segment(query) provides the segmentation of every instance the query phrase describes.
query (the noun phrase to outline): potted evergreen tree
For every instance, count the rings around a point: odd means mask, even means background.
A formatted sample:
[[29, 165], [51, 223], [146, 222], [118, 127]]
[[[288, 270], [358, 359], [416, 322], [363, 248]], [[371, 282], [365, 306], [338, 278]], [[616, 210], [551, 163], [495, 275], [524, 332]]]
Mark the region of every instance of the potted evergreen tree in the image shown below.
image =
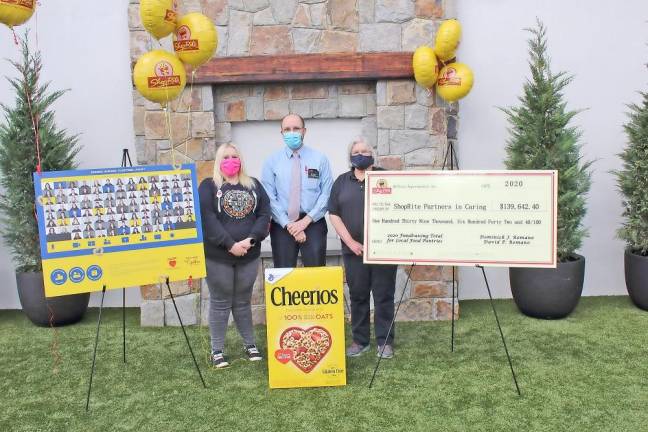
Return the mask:
[[19, 61], [10, 61], [18, 73], [16, 78], [7, 78], [16, 95], [13, 107], [0, 103], [0, 110], [4, 115], [4, 121], [0, 121], [0, 211], [4, 243], [10, 248], [15, 266], [19, 297], [23, 310], [34, 324], [43, 326], [69, 324], [80, 320], [88, 307], [89, 294], [44, 298], [44, 292], [38, 226], [35, 214], [36, 201], [33, 180], [33, 172], [37, 171], [39, 150], [42, 171], [70, 170], [76, 167], [74, 159], [79, 150], [76, 136], [69, 136], [65, 130], [57, 129], [51, 105], [63, 95], [64, 91], [48, 91], [49, 83], [41, 84], [40, 77], [42, 66], [40, 54], [30, 52], [26, 34], [21, 44], [21, 57]]
[[627, 289], [632, 300], [640, 309], [648, 310], [648, 93], [641, 93], [643, 99], [641, 104], [630, 104], [629, 121], [624, 127], [628, 138], [628, 145], [620, 155], [623, 161], [623, 169], [616, 172], [618, 186], [624, 198], [623, 202], [625, 222], [618, 232], [620, 238], [626, 242], [625, 259], [625, 276]]
[[521, 105], [503, 109], [508, 117], [510, 135], [506, 149], [507, 154], [506, 167], [512, 170], [558, 170], [557, 269], [510, 268], [509, 275], [513, 297], [519, 309], [529, 316], [547, 319], [563, 318], [574, 310], [581, 296], [584, 278], [585, 258], [576, 253], [587, 233], [581, 224], [586, 212], [586, 195], [590, 187], [590, 162], [583, 162], [581, 154], [580, 131], [569, 123], [578, 112], [567, 110], [562, 91], [574, 78], [563, 72], [553, 73], [550, 68], [546, 42], [546, 28], [538, 19], [536, 28], [527, 30], [533, 35], [529, 40], [529, 63], [531, 76], [524, 85], [523, 94], [519, 99]]

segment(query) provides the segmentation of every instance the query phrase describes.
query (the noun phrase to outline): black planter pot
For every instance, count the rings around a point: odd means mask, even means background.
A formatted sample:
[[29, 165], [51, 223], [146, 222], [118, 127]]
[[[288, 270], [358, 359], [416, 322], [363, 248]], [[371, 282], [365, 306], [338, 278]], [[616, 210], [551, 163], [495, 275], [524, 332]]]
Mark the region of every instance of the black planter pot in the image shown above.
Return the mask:
[[23, 310], [29, 319], [37, 326], [58, 326], [75, 323], [81, 320], [87, 309], [90, 297], [89, 293], [70, 295], [55, 297], [51, 297], [46, 300], [44, 295], [43, 276], [41, 272], [28, 272], [26, 273], [16, 273], [16, 278], [18, 289], [18, 293]]
[[585, 264], [585, 257], [578, 255], [574, 255], [575, 260], [559, 263], [556, 269], [546, 268], [509, 268], [509, 275], [513, 298], [520, 311], [526, 315], [537, 318], [548, 319], [561, 319], [571, 314], [576, 307], [581, 296], [583, 287]]
[[648, 311], [648, 257], [635, 254], [626, 249], [624, 259], [626, 285], [630, 298], [637, 307]]

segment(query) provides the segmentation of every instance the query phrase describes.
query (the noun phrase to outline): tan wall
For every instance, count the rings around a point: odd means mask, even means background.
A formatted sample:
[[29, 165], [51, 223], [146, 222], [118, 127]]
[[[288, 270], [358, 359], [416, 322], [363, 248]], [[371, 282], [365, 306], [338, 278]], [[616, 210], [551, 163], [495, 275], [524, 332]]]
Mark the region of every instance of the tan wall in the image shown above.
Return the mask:
[[[388, 169], [437, 169], [441, 167], [449, 140], [456, 139], [457, 105], [445, 103], [415, 84], [414, 80], [380, 80], [365, 82], [336, 82], [219, 86], [189, 85], [182, 98], [171, 105], [172, 137], [167, 133], [163, 109], [133, 92], [137, 159], [140, 164], [170, 163], [173, 147], [176, 161], [196, 163], [200, 177], [209, 176], [213, 168], [213, 156], [218, 145], [230, 141], [232, 123], [254, 120], [278, 120], [289, 112], [297, 112], [305, 118], [362, 118], [363, 133], [376, 149], [379, 164]], [[218, 56], [234, 56], [345, 52], [412, 51], [421, 44], [433, 45], [433, 37], [444, 14], [452, 5], [450, 0], [185, 0], [180, 2], [183, 11], [201, 11], [213, 20], [219, 32]], [[451, 268], [421, 267], [415, 270], [405, 296], [407, 300], [399, 314], [399, 319], [410, 320], [449, 319], [451, 311], [452, 279]], [[142, 325], [161, 325], [175, 323], [168, 299], [165, 303], [160, 286], [142, 287]], [[174, 287], [188, 324], [206, 321], [207, 287], [199, 293], [200, 284], [176, 283]], [[129, 12], [132, 62], [156, 44], [139, 24], [139, 1], [131, 1]], [[253, 300], [257, 322], [263, 318], [263, 299], [259, 277]], [[406, 279], [404, 271], [400, 268], [398, 282], [401, 291]], [[331, 264], [338, 264], [339, 258], [331, 257]]]

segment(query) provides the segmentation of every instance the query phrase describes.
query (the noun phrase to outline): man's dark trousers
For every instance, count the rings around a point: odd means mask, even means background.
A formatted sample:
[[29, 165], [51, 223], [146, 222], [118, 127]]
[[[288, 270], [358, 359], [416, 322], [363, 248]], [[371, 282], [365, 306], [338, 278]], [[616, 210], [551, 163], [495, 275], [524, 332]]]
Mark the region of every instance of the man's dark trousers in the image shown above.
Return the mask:
[[[292, 268], [297, 266], [297, 256], [300, 251], [304, 267], [317, 267], [326, 265], [326, 243], [328, 230], [325, 217], [316, 222], [312, 222], [305, 230], [306, 237], [306, 241], [301, 244], [296, 242], [293, 236], [289, 233], [287, 229], [272, 221], [270, 229], [271, 242], [274, 268]], [[300, 218], [304, 216], [300, 214]]]

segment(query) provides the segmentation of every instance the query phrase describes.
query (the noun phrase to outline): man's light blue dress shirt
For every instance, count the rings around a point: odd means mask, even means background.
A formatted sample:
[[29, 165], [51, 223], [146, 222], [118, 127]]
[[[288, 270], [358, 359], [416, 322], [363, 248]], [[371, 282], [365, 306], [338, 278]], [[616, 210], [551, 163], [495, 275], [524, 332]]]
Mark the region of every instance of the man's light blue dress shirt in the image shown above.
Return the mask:
[[[324, 217], [333, 181], [329, 162], [324, 154], [303, 145], [299, 150], [301, 171], [301, 195], [300, 212], [308, 214], [315, 222]], [[287, 211], [289, 203], [293, 151], [285, 147], [270, 156], [264, 163], [261, 181], [270, 199], [273, 220], [284, 228], [289, 222]]]

